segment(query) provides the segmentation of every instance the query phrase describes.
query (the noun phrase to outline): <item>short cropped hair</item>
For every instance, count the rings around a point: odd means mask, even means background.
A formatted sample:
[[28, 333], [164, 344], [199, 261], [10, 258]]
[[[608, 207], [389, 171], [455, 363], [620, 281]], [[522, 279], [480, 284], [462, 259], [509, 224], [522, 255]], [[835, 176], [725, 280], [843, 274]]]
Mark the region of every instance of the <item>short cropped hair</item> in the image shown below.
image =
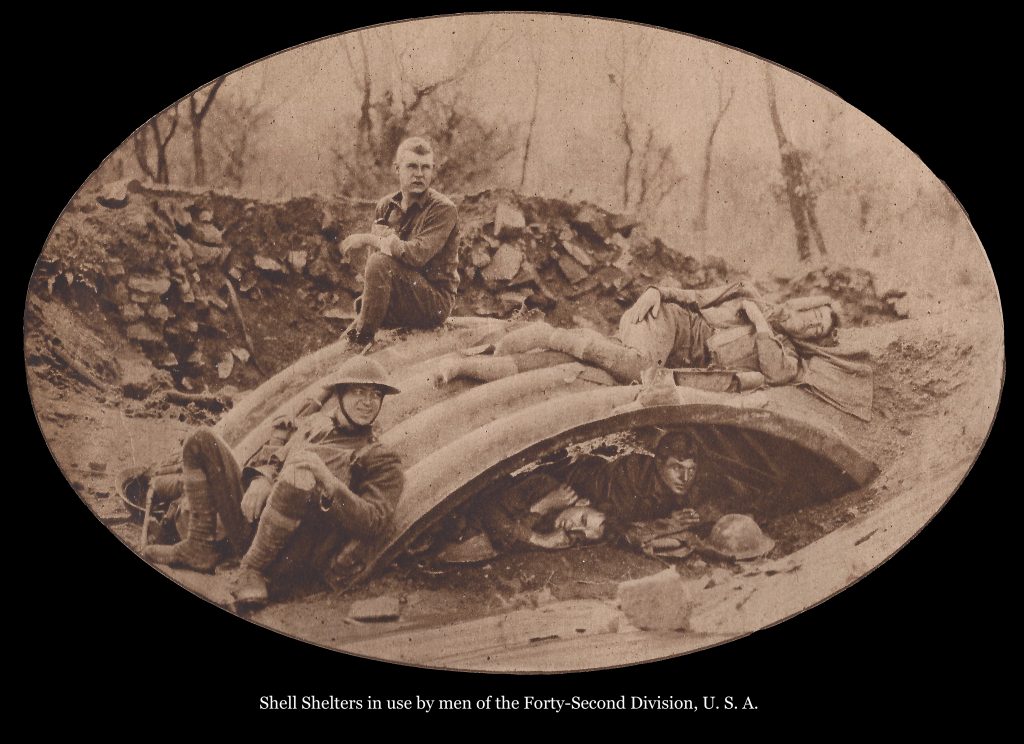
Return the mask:
[[696, 456], [697, 452], [696, 442], [688, 431], [679, 430], [666, 432], [659, 440], [655, 448], [654, 455], [660, 462], [672, 457], [681, 460]]
[[420, 156], [433, 155], [433, 150], [431, 144], [427, 139], [420, 137], [410, 137], [401, 142], [396, 150], [395, 159], [396, 164], [399, 161], [401, 153], [408, 150]]

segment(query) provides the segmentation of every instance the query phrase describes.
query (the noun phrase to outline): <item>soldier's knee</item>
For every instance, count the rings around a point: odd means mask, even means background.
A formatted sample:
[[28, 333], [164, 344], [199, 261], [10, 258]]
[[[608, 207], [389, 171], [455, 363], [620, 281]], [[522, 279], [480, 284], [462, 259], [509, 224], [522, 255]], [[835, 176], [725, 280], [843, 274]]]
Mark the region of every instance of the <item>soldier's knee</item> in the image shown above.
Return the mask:
[[394, 258], [388, 255], [379, 252], [369, 255], [364, 271], [364, 275], [378, 277], [391, 275], [397, 263]]
[[269, 498], [269, 505], [278, 512], [292, 519], [301, 519], [309, 505], [314, 494], [315, 482], [309, 485], [302, 476], [309, 476], [308, 471], [293, 468], [285, 467], [280, 474]]
[[184, 443], [182, 452], [183, 458], [186, 462], [193, 462], [215, 451], [218, 446], [219, 441], [215, 433], [209, 427], [202, 427], [189, 435], [186, 439]]

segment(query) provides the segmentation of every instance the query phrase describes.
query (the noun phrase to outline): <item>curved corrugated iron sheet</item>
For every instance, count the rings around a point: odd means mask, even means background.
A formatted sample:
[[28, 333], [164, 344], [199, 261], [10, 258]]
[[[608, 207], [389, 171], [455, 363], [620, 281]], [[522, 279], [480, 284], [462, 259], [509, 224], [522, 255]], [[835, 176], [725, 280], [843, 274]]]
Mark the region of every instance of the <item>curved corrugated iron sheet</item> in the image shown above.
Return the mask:
[[[617, 386], [607, 373], [576, 362], [528, 371], [485, 384], [464, 380], [438, 385], [434, 379], [446, 360], [466, 348], [493, 342], [516, 325], [501, 321], [456, 319], [447, 331], [432, 334], [427, 344], [422, 333], [372, 355], [386, 367], [402, 394], [389, 397], [378, 422], [381, 440], [401, 456], [408, 480], [389, 536], [381, 542], [364, 577], [391, 561], [418, 534], [491, 483], [567, 445], [626, 430], [654, 426], [671, 427], [689, 425], [727, 426], [768, 434], [820, 454], [861, 486], [876, 476], [878, 467], [852, 443], [867, 432], [863, 425], [796, 388], [770, 388], [748, 393], [715, 393], [680, 387]], [[348, 357], [348, 347], [340, 342], [312, 354], [255, 389], [216, 426], [242, 461], [252, 454], [267, 437], [274, 417], [293, 412], [320, 390], [320, 379]]]

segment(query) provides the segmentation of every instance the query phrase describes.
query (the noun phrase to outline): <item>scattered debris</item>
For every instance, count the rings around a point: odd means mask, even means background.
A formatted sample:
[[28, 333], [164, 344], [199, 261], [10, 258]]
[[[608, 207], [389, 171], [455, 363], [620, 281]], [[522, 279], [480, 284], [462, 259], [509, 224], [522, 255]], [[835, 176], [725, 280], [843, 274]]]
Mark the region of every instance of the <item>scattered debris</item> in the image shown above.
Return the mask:
[[234, 357], [232, 353], [226, 352], [221, 357], [217, 365], [218, 378], [225, 379], [230, 376], [234, 366]]
[[99, 204], [110, 209], [121, 209], [128, 205], [129, 195], [127, 185], [127, 181], [120, 181], [109, 184], [102, 193], [95, 198]]
[[590, 268], [594, 266], [595, 262], [589, 253], [575, 244], [569, 241], [564, 241], [562, 246], [574, 260], [584, 267]]
[[[171, 288], [171, 282], [169, 278], [163, 277], [149, 277], [136, 275], [129, 278], [128, 283], [128, 287], [136, 292], [158, 296], [165, 294]], [[144, 297], [142, 301], [147, 301]]]
[[401, 604], [398, 598], [387, 596], [382, 596], [353, 602], [348, 613], [348, 618], [363, 622], [386, 622], [398, 620], [401, 614]]
[[514, 246], [507, 244], [502, 244], [495, 253], [490, 262], [481, 272], [484, 279], [489, 282], [509, 282], [516, 276], [523, 261], [523, 252]]
[[589, 275], [585, 268], [578, 262], [569, 255], [563, 255], [558, 260], [559, 267], [564, 275], [571, 283], [575, 284], [588, 277]]
[[[168, 368], [180, 388], [185, 374], [201, 389], [220, 381], [217, 366], [192, 355], [201, 348], [209, 360], [222, 360], [224, 352], [244, 347], [255, 361], [255, 344], [275, 336], [273, 367], [280, 368], [315, 346], [331, 342], [337, 331], [335, 320], [352, 320], [351, 301], [363, 290], [358, 262], [337, 259], [337, 244], [343, 236], [365, 228], [365, 211], [343, 201], [304, 197], [280, 203], [261, 203], [218, 192], [177, 191], [129, 182], [111, 184], [97, 200], [108, 209], [83, 210], [57, 223], [35, 273], [31, 290], [77, 307], [87, 314], [100, 313], [156, 364], [165, 364], [169, 353], [188, 364]], [[649, 283], [699, 288], [724, 283], [735, 276], [720, 259], [690, 257], [651, 234], [631, 216], [612, 214], [596, 206], [539, 197], [524, 198], [507, 189], [455, 197], [460, 216], [460, 288], [453, 314], [504, 317], [526, 310], [541, 310], [551, 324], [567, 327], [584, 307], [588, 327], [610, 334], [622, 312]], [[897, 289], [878, 297], [869, 273], [840, 267], [814, 270], [793, 280], [758, 285], [770, 300], [822, 291], [838, 298], [846, 326], [908, 316], [909, 299]], [[259, 383], [260, 367], [232, 370], [232, 379], [244, 387]], [[267, 312], [244, 320], [234, 291]], [[226, 297], [219, 290], [227, 280], [235, 287]], [[234, 327], [227, 315], [232, 312], [240, 322]]]
[[502, 239], [516, 235], [526, 227], [526, 222], [525, 217], [522, 211], [516, 207], [506, 202], [500, 202], [496, 208], [494, 220], [494, 235], [500, 239]]
[[686, 581], [671, 567], [658, 573], [638, 579], [618, 584], [617, 593], [622, 611], [637, 628], [648, 630], [678, 630], [686, 628], [690, 612], [696, 604], [699, 591], [703, 588], [704, 580]]
[[300, 250], [294, 250], [288, 252], [288, 263], [294, 272], [301, 272], [307, 262], [307, 252]]
[[256, 255], [254, 258], [254, 263], [257, 268], [263, 271], [278, 273], [284, 273], [285, 271], [284, 267], [277, 260], [261, 255]]

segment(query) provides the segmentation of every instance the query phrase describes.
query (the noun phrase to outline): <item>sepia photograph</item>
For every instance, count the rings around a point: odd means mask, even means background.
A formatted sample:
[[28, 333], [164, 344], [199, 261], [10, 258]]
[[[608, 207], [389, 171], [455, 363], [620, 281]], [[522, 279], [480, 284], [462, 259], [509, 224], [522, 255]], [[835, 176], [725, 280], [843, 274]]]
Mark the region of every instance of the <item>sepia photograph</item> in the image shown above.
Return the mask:
[[230, 70], [139, 118], [71, 190], [39, 252], [24, 297], [24, 355], [28, 394], [55, 476], [71, 485], [50, 498], [53, 512], [88, 507], [96, 551], [114, 551], [125, 572], [104, 580], [167, 585], [124, 624], [135, 630], [180, 605], [208, 604], [216, 625], [259, 639], [420, 668], [531, 675], [617, 668], [697, 653], [822, 610], [916, 538], [957, 490], [984, 448], [999, 407], [1005, 369], [1003, 316], [995, 276], [978, 235], [956, 196], [914, 151], [835, 92], [756, 54], [678, 31], [605, 18], [537, 13], [480, 13], [391, 22], [310, 41]]

